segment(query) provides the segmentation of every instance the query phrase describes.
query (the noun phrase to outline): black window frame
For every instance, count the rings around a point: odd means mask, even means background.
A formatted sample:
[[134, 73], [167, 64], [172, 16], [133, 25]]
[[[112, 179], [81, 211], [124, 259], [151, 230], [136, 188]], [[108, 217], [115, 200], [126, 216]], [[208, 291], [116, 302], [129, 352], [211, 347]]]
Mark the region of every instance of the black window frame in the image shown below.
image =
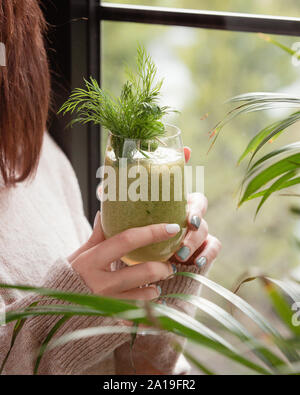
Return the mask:
[[70, 130], [65, 130], [70, 118], [56, 116], [56, 111], [69, 95], [72, 89], [82, 85], [83, 77], [87, 78], [92, 76], [101, 82], [101, 23], [105, 21], [126, 22], [160, 25], [167, 25], [240, 32], [260, 33], [274, 34], [300, 37], [300, 18], [208, 11], [105, 3], [98, 0], [44, 0], [42, 3], [44, 12], [49, 25], [49, 32], [48, 43], [50, 63], [53, 75], [53, 109], [49, 124], [49, 131], [68, 156], [77, 174], [83, 197], [85, 212], [91, 224], [99, 207], [99, 202], [96, 197], [96, 188], [99, 181], [96, 177], [96, 172], [101, 163], [101, 147], [100, 128], [93, 125], [77, 126]]

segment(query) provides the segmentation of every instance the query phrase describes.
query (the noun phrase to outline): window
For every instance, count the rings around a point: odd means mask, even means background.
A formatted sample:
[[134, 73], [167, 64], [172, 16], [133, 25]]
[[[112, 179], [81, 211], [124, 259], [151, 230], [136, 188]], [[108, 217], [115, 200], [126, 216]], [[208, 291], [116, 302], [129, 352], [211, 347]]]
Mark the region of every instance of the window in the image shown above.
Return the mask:
[[[205, 165], [206, 177], [206, 193], [209, 199], [210, 207], [207, 216], [211, 232], [217, 234], [223, 243], [223, 251], [219, 259], [219, 263], [212, 272], [212, 279], [230, 287], [235, 279], [241, 274], [255, 266], [262, 268], [272, 276], [282, 277], [298, 260], [298, 253], [292, 246], [293, 233], [296, 223], [286, 221], [286, 207], [281, 209], [276, 197], [270, 200], [255, 222], [252, 221], [256, 203], [246, 205], [237, 211], [235, 197], [243, 172], [243, 167], [239, 168], [234, 165], [249, 139], [258, 129], [279, 116], [270, 111], [264, 114], [247, 115], [232, 122], [223, 132], [211, 153], [206, 155], [209, 145], [208, 132], [213, 125], [223, 117], [227, 108], [223, 102], [235, 95], [249, 91], [281, 91], [294, 93], [299, 90], [300, 67], [293, 66], [290, 58], [279, 49], [265, 42], [257, 33], [261, 32], [278, 35], [278, 40], [289, 46], [300, 40], [300, 9], [297, 0], [258, 0], [249, 2], [242, 0], [215, 1], [207, 0], [150, 1], [146, 0], [116, 1], [103, 3], [92, 0], [72, 0], [65, 2], [58, 0], [44, 1], [46, 14], [50, 23], [54, 23], [58, 26], [50, 31], [50, 44], [56, 51], [52, 57], [52, 67], [59, 77], [54, 87], [57, 106], [65, 100], [71, 89], [82, 84], [82, 77], [94, 76], [102, 79], [102, 85], [118, 93], [123, 79], [123, 62], [133, 63], [137, 42], [141, 43], [150, 50], [165, 80], [164, 95], [166, 102], [181, 111], [181, 115], [170, 119], [182, 129], [185, 143], [193, 148], [193, 162]], [[94, 127], [77, 127], [72, 131], [64, 131], [67, 120], [53, 116], [50, 129], [69, 156], [78, 175], [84, 199], [86, 212], [92, 222], [99, 203], [96, 198], [96, 171], [101, 162], [101, 154], [106, 136]], [[300, 133], [297, 127], [290, 130], [294, 137]], [[285, 135], [279, 142], [289, 142], [289, 136]], [[247, 14], [225, 14], [228, 10]], [[173, 7], [168, 10], [146, 6]], [[257, 298], [252, 292], [247, 297]], [[184, 11], [174, 7], [186, 7]], [[209, 117], [201, 119], [207, 112]]]
[[[283, 221], [284, 213], [279, 214], [276, 202], [271, 202], [253, 226], [249, 221], [254, 208], [249, 205], [236, 212], [235, 207], [236, 201], [232, 196], [237, 187], [242, 170], [235, 168], [235, 161], [251, 134], [273, 117], [272, 113], [244, 117], [227, 127], [211, 154], [207, 157], [206, 152], [209, 144], [207, 132], [225, 113], [224, 101], [234, 95], [247, 91], [263, 90], [268, 91], [297, 89], [299, 69], [292, 66], [290, 59], [278, 49], [268, 44], [256, 34], [230, 31], [230, 26], [235, 30], [249, 31], [284, 32], [286, 36], [278, 38], [289, 46], [300, 36], [300, 19], [288, 20], [284, 18], [267, 20], [262, 16], [248, 18], [233, 15], [228, 25], [228, 15], [214, 13], [219, 18], [207, 19], [198, 14], [176, 12], [176, 18], [170, 12], [152, 7], [141, 11], [133, 6], [129, 8], [108, 3], [101, 4], [93, 0], [72, 0], [68, 6], [65, 2], [51, 0], [44, 5], [48, 20], [58, 26], [50, 31], [50, 44], [57, 50], [52, 57], [52, 66], [59, 76], [59, 83], [53, 84], [58, 105], [68, 96], [71, 87], [81, 86], [83, 76], [93, 75], [99, 78], [101, 64], [103, 85], [117, 93], [123, 77], [122, 62], [132, 63], [138, 41], [150, 49], [159, 67], [161, 74], [166, 77], [165, 90], [165, 100], [183, 113], [174, 120], [182, 128], [186, 145], [191, 145], [194, 150], [193, 161], [199, 161], [206, 166], [206, 189], [210, 202], [209, 220], [215, 233], [223, 240], [225, 247], [222, 264], [218, 268], [218, 277], [229, 270], [234, 274], [256, 262], [277, 260], [279, 274], [285, 271], [284, 262], [294, 262], [296, 257], [288, 247], [288, 240], [281, 240], [278, 224], [285, 227], [285, 231], [291, 234], [293, 226]], [[94, 127], [76, 127], [73, 131], [63, 129], [68, 120], [54, 117], [50, 128], [70, 158], [78, 175], [85, 203], [85, 209], [91, 221], [98, 207], [95, 191], [97, 183], [95, 173], [101, 162], [99, 130]], [[283, 3], [275, 0], [251, 2], [251, 9], [248, 2], [233, 0], [223, 3], [223, 9], [246, 12], [262, 12], [271, 13], [275, 10], [292, 15], [297, 12], [296, 1], [291, 0]], [[199, 8], [198, 1], [150, 1], [152, 5], [171, 5]], [[220, 2], [201, 1], [201, 8], [219, 9]], [[231, 246], [235, 243], [245, 243], [250, 251], [243, 250], [241, 255]], [[255, 236], [258, 229], [266, 234], [267, 243], [263, 243]], [[132, 2], [133, 4], [151, 4], [144, 0]], [[272, 247], [274, 236], [278, 235], [279, 241]], [[210, 114], [206, 120], [201, 120], [201, 115]], [[196, 23], [199, 28], [185, 27]], [[159, 24], [151, 24], [156, 22], [159, 14]], [[287, 250], [290, 255], [284, 259]]]
[[250, 13], [251, 14], [262, 14], [280, 16], [300, 17], [300, 13], [299, 2], [296, 0], [289, 0], [285, 1], [279, 0], [253, 0], [249, 1], [241, 0], [166, 0], [107, 0], [106, 3], [116, 4], [114, 3], [123, 4], [139, 5], [148, 6], [154, 6], [176, 8], [195, 9], [222, 12]]

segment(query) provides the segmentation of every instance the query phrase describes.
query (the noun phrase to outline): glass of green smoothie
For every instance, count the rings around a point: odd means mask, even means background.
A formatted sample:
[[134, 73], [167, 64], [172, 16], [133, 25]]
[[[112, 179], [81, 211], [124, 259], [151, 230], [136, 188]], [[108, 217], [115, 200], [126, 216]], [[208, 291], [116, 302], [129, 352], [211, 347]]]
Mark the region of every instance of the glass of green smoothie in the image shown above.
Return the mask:
[[180, 225], [182, 231], [172, 239], [140, 248], [121, 258], [128, 266], [148, 261], [167, 261], [178, 249], [187, 229], [187, 204], [185, 194], [184, 165], [185, 163], [181, 132], [178, 128], [165, 124], [165, 134], [153, 140], [129, 139], [110, 133], [108, 139], [105, 157], [105, 174], [103, 186], [102, 206], [101, 213], [103, 231], [108, 238], [130, 228], [162, 223], [176, 223]]
[[101, 200], [102, 204], [101, 215], [104, 233], [107, 239], [127, 229], [162, 223], [172, 224], [177, 222], [182, 230], [172, 239], [140, 248], [123, 257], [123, 261], [129, 265], [150, 261], [159, 261], [166, 262], [178, 249], [187, 229], [187, 208], [184, 167], [185, 161], [180, 129], [162, 122], [164, 117], [177, 111], [161, 103], [161, 90], [164, 80], [158, 78], [158, 69], [150, 55], [143, 47], [138, 45], [135, 71], [126, 66], [125, 73], [127, 78], [118, 97], [106, 90], [101, 88], [95, 79], [85, 80], [85, 88], [76, 88], [58, 112], [72, 114], [72, 123], [100, 125], [109, 132], [104, 164], [104, 174]]

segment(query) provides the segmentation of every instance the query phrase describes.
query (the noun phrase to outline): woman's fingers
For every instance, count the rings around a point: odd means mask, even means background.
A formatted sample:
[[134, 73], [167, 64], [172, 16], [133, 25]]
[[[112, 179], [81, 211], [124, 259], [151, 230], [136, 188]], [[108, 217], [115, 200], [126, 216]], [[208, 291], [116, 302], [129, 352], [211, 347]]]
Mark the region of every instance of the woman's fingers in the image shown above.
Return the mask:
[[166, 279], [172, 275], [176, 273], [176, 266], [169, 263], [155, 262], [148, 262], [129, 267], [126, 267], [120, 270], [112, 272], [112, 278], [116, 285], [117, 292], [122, 292], [130, 290], [147, 284], [148, 285]]
[[95, 217], [93, 227], [93, 231], [89, 239], [76, 251], [68, 258], [69, 262], [73, 262], [79, 255], [93, 247], [102, 242], [105, 238], [102, 228], [101, 221], [100, 211], [98, 211]]
[[188, 260], [200, 246], [204, 243], [208, 236], [208, 227], [206, 221], [202, 219], [199, 227], [198, 230], [194, 231], [189, 231], [180, 249], [176, 253], [176, 257], [180, 262], [184, 262]]
[[201, 222], [201, 221], [207, 210], [207, 198], [201, 193], [193, 193], [189, 195], [188, 200], [188, 206], [189, 204], [188, 211], [188, 221], [191, 228], [195, 230], [199, 229]]
[[151, 285], [146, 287], [141, 288], [137, 288], [129, 291], [127, 291], [113, 296], [120, 299], [139, 300], [152, 300], [158, 298], [161, 294], [161, 290], [160, 286]]
[[216, 258], [221, 250], [222, 246], [219, 240], [216, 238], [210, 235], [208, 235], [205, 248], [201, 252], [198, 256], [196, 256], [194, 260], [194, 264], [204, 271], [200, 273], [202, 274], [206, 273], [212, 263]]
[[138, 248], [155, 243], [170, 239], [180, 232], [180, 226], [177, 224], [156, 224], [143, 227], [134, 228], [126, 230], [104, 241], [99, 245], [87, 251], [89, 264], [103, 268], [112, 262], [124, 256], [130, 252]]

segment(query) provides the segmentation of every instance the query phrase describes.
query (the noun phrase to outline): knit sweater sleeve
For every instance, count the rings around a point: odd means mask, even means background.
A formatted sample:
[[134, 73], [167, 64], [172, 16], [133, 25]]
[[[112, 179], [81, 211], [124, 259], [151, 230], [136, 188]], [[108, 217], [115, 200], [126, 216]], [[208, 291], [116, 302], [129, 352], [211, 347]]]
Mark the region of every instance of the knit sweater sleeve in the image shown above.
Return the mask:
[[[132, 366], [129, 342], [125, 343], [115, 350], [115, 358], [116, 372], [120, 374], [131, 374], [135, 371], [139, 374], [187, 374], [191, 368], [181, 353], [176, 351], [172, 345], [174, 341], [184, 349], [186, 343], [185, 339], [168, 332], [166, 332], [160, 335], [137, 336], [133, 347], [132, 356], [134, 367]], [[178, 275], [169, 280], [161, 281], [158, 283], [162, 289], [162, 296], [175, 293], [182, 294], [188, 294], [198, 296], [201, 290], [201, 284], [191, 278]], [[168, 298], [166, 302], [168, 306], [179, 310], [193, 317], [196, 311], [195, 307], [189, 303], [178, 299], [170, 299]], [[195, 265], [177, 264], [178, 273], [183, 272], [189, 272], [204, 275], [208, 273], [209, 265], [199, 270]], [[146, 371], [143, 366], [147, 366]]]
[[[129, 335], [125, 333], [117, 334], [110, 334], [73, 341], [45, 353], [40, 364], [39, 374], [49, 374], [53, 375], [68, 374], [79, 374], [104, 359], [123, 343], [129, 340]], [[27, 320], [19, 333], [5, 365], [4, 374], [33, 374], [35, 362], [39, 348], [49, 331], [62, 316], [42, 316], [32, 317]], [[59, 259], [53, 264], [42, 287], [87, 294], [91, 293], [80, 277], [71, 267], [68, 261], [64, 259]], [[55, 336], [57, 337], [74, 330], [98, 326], [113, 326], [122, 325], [122, 321], [108, 317], [96, 317], [74, 316], [64, 323]], [[10, 347], [15, 321], [6, 325], [0, 326], [0, 366]], [[32, 303], [41, 299], [41, 296], [30, 295], [5, 306], [5, 311], [20, 310], [26, 308]], [[63, 304], [54, 299], [47, 299], [47, 303]]]

